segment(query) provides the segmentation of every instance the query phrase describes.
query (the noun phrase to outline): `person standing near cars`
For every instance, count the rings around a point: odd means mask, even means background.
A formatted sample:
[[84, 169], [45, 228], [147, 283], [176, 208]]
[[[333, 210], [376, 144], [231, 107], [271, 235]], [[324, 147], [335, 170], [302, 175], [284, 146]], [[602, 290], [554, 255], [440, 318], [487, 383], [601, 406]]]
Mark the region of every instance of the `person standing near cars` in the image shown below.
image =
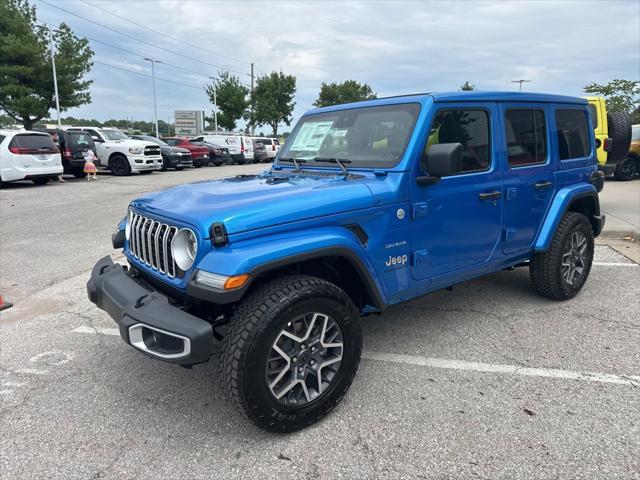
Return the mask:
[[89, 149], [83, 150], [83, 156], [85, 161], [85, 165], [83, 171], [83, 172], [87, 174], [87, 180], [90, 181], [93, 174], [93, 179], [97, 181], [97, 168], [94, 163], [97, 159], [93, 151]]
[[[59, 143], [59, 135], [57, 131], [51, 134], [52, 139], [55, 144], [58, 148], [60, 148]], [[57, 181], [60, 183], [66, 183], [61, 174], [57, 177]]]

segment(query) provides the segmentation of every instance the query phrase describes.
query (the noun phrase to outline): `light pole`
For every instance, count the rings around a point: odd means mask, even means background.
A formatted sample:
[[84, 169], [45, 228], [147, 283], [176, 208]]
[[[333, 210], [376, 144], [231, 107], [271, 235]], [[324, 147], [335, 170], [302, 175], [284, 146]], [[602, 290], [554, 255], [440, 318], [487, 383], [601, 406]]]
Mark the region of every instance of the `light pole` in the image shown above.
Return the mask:
[[60, 113], [59, 98], [55, 60], [54, 50], [53, 37], [51, 28], [47, 26], [48, 32], [50, 51], [52, 67], [53, 78], [55, 99], [56, 107], [57, 121], [58, 129], [61, 129], [61, 122]]
[[217, 88], [217, 79], [214, 77], [208, 77], [213, 80], [213, 84], [214, 114], [214, 129], [217, 134], [218, 129], [217, 118], [217, 92], [216, 94]]
[[519, 91], [522, 91], [522, 84], [525, 83], [530, 83], [531, 81], [532, 80], [520, 79], [518, 80], [513, 80], [512, 83], [519, 83]]
[[144, 57], [146, 58], [143, 58], [151, 63], [152, 71], [152, 83], [153, 89], [154, 111], [154, 118], [156, 137], [159, 138], [159, 132], [157, 114], [157, 103], [156, 99], [155, 80], [155, 69], [154, 67], [155, 63], [163, 63], [160, 61]]

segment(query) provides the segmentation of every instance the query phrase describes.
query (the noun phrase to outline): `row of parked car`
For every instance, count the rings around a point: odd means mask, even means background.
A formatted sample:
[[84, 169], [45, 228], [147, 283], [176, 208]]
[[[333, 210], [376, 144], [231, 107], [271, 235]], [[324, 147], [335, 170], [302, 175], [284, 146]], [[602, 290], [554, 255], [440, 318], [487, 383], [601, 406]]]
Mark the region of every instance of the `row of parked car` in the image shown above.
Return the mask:
[[170, 168], [178, 170], [193, 166], [197, 168], [208, 165], [239, 164], [256, 163], [273, 161], [280, 147], [280, 141], [274, 138], [252, 137], [230, 134], [206, 134], [194, 138], [182, 137], [166, 137], [158, 138], [146, 135], [127, 135], [116, 128], [76, 127], [65, 127], [45, 132], [20, 130], [0, 130], [0, 182], [31, 180], [37, 184], [44, 184], [63, 173], [72, 174], [79, 178], [84, 177], [84, 153], [90, 149], [96, 154], [98, 167], [109, 169], [113, 175], [124, 176], [137, 172], [144, 174], [159, 170], [164, 171]]

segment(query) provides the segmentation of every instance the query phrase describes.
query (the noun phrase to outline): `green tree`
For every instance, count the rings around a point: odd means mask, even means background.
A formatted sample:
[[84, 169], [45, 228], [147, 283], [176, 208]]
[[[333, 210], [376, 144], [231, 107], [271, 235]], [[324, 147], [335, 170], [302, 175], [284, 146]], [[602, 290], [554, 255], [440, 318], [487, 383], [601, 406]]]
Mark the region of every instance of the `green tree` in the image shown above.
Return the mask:
[[464, 84], [460, 86], [460, 91], [474, 91], [478, 90], [477, 86], [475, 84], [471, 84], [469, 81], [465, 81], [465, 83]]
[[[218, 80], [205, 86], [205, 91], [209, 97], [211, 103], [214, 104], [214, 87], [216, 96], [218, 111], [217, 119], [218, 125], [228, 130], [234, 130], [237, 125], [237, 121], [243, 117], [248, 105], [247, 96], [249, 93], [249, 89], [241, 83], [239, 78], [230, 74], [228, 71], [222, 71], [218, 73]], [[211, 117], [207, 117], [207, 121], [213, 124], [213, 112]]]
[[[47, 28], [36, 24], [36, 9], [25, 0], [0, 0], [0, 107], [10, 116], [22, 124], [27, 129], [32, 129], [33, 124], [48, 115], [50, 109], [55, 106], [54, 91]], [[87, 40], [76, 37], [68, 26], [62, 22], [54, 34], [55, 54], [60, 110], [64, 111], [90, 102], [91, 98], [88, 89], [92, 82], [83, 78], [91, 70], [93, 52], [90, 48]]]
[[590, 94], [604, 96], [606, 99], [607, 109], [611, 111], [620, 111], [629, 113], [636, 112], [640, 106], [640, 81], [633, 81], [621, 79], [615, 79], [606, 84], [599, 84], [592, 82], [584, 87], [584, 92]]
[[251, 103], [253, 107], [253, 113], [247, 116], [250, 124], [255, 126], [270, 125], [273, 131], [273, 136], [277, 136], [278, 125], [282, 122], [289, 126], [292, 119], [291, 115], [293, 111], [295, 104], [293, 100], [296, 89], [296, 78], [291, 75], [286, 75], [281, 72], [273, 72], [258, 78], [251, 99]]
[[354, 102], [374, 99], [378, 98], [369, 85], [365, 83], [361, 84], [354, 80], [347, 80], [341, 83], [332, 83], [328, 84], [323, 82], [321, 85], [319, 96], [313, 105], [317, 107], [322, 107]]

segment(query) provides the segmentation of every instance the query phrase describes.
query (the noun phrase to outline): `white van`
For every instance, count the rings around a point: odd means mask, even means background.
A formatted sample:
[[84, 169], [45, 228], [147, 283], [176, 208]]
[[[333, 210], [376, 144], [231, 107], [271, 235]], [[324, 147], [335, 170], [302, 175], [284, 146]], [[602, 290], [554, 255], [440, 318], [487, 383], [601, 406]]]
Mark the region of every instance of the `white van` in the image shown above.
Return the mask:
[[205, 134], [194, 138], [194, 140], [207, 142], [219, 145], [228, 149], [234, 162], [240, 165], [247, 163], [254, 163], [254, 159], [253, 142], [251, 137], [231, 134]]
[[0, 183], [21, 180], [30, 180], [37, 185], [44, 185], [50, 180], [56, 178], [63, 173], [63, 169], [60, 151], [48, 133], [23, 130], [0, 130]]

